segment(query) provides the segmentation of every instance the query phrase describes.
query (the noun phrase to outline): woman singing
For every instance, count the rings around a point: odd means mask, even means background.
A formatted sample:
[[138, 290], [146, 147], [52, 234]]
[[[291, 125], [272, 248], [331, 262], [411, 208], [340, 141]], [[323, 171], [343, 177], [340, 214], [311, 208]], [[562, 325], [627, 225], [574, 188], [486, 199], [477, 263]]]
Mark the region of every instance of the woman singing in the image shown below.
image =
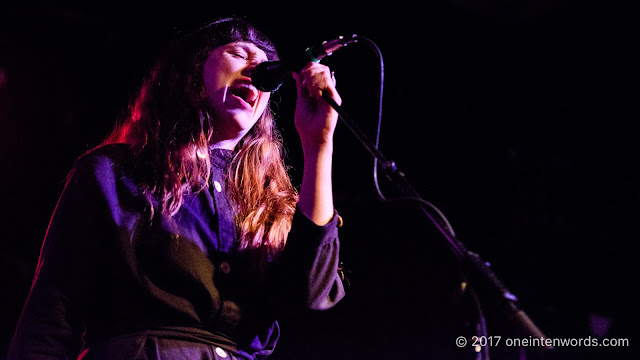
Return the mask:
[[293, 75], [297, 88], [295, 123], [302, 145], [304, 166], [299, 193], [292, 185], [283, 163], [282, 146], [269, 105], [270, 93], [257, 90], [252, 83], [252, 71], [259, 63], [279, 59], [273, 44], [265, 35], [243, 19], [232, 18], [216, 21], [181, 39], [158, 61], [131, 105], [129, 114], [102, 143], [79, 158], [73, 166], [46, 233], [32, 287], [21, 316], [9, 352], [9, 359], [145, 359], [261, 359], [272, 353], [280, 334], [277, 320], [284, 312], [331, 308], [345, 295], [338, 271], [339, 256], [338, 227], [341, 220], [333, 208], [331, 174], [333, 136], [338, 114], [320, 97], [323, 91], [341, 103], [328, 67], [314, 62]]

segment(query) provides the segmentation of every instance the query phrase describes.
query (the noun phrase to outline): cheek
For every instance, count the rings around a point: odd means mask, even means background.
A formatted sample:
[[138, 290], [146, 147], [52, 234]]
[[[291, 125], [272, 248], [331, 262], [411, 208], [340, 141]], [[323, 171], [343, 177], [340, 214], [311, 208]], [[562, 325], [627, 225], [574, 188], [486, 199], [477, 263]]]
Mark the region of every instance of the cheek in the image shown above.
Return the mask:
[[207, 98], [211, 106], [212, 105], [216, 102], [215, 101], [216, 97], [219, 97], [220, 91], [217, 81], [218, 80], [213, 77], [205, 77], [204, 82], [204, 89], [206, 93]]
[[228, 64], [227, 64], [219, 59], [213, 54], [205, 63], [203, 71], [203, 80], [206, 92], [210, 100], [213, 101], [216, 96], [220, 96], [223, 93], [226, 86], [230, 82]]
[[270, 93], [263, 93], [260, 98], [257, 111], [260, 114], [262, 114], [266, 108], [269, 102], [270, 97]]
[[223, 90], [221, 89], [217, 89], [219, 90], [212, 91], [208, 91], [208, 104], [213, 110], [215, 112], [221, 111], [224, 105], [225, 95]]

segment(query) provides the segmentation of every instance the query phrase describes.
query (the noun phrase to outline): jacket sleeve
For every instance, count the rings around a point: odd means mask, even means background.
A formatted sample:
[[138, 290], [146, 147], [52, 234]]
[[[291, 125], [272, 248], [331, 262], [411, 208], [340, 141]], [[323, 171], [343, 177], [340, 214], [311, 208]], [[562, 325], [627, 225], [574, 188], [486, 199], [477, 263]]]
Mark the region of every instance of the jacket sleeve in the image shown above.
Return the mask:
[[48, 359], [66, 359], [79, 353], [81, 343], [79, 339], [81, 327], [79, 315], [82, 311], [82, 297], [86, 292], [92, 272], [91, 264], [99, 258], [92, 234], [105, 234], [111, 230], [105, 196], [97, 179], [103, 176], [100, 172], [104, 170], [94, 162], [81, 159], [76, 162], [54, 211], [42, 246], [34, 279], [11, 343], [8, 356], [9, 360]]
[[338, 303], [345, 296], [344, 287], [338, 272], [340, 247], [338, 233], [339, 216], [336, 211], [330, 222], [323, 226], [319, 226], [314, 223], [298, 210], [296, 210], [285, 249], [281, 253], [279, 260], [284, 281], [285, 293], [291, 296], [293, 302], [300, 302], [302, 306], [314, 310], [326, 310]]

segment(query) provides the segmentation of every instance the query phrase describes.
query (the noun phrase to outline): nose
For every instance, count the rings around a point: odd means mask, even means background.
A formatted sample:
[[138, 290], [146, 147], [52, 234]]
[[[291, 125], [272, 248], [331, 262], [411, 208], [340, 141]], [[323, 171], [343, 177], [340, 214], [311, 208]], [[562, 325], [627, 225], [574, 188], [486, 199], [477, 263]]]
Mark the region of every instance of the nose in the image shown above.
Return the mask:
[[243, 68], [242, 75], [249, 77], [252, 77], [253, 73], [255, 69], [260, 63], [260, 61], [250, 61], [244, 69]]

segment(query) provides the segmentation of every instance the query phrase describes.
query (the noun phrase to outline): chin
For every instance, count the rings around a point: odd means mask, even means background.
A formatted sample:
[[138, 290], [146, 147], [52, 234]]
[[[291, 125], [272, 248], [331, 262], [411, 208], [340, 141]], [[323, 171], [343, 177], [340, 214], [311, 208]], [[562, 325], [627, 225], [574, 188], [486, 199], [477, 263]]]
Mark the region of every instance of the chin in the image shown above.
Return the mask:
[[236, 126], [241, 130], [245, 130], [243, 131], [247, 132], [257, 123], [258, 119], [257, 117], [256, 119], [250, 118], [241, 118], [235, 120]]
[[253, 119], [249, 117], [244, 117], [234, 116], [226, 122], [225, 127], [229, 131], [226, 131], [229, 137], [241, 138], [250, 131], [257, 121], [257, 119]]

